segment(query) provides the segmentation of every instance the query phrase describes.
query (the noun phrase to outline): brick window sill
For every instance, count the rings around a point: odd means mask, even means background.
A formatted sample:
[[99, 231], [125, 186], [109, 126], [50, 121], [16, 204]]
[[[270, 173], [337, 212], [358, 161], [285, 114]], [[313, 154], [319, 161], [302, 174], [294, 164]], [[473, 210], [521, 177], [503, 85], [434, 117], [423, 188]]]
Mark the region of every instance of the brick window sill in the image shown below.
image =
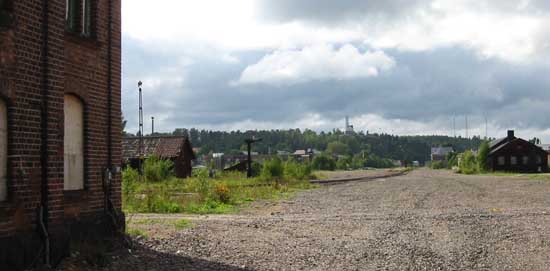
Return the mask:
[[78, 32], [75, 32], [67, 29], [65, 32], [65, 39], [68, 41], [75, 43], [81, 44], [92, 48], [96, 48], [100, 46], [100, 42], [98, 42], [97, 38], [95, 35], [85, 36]]

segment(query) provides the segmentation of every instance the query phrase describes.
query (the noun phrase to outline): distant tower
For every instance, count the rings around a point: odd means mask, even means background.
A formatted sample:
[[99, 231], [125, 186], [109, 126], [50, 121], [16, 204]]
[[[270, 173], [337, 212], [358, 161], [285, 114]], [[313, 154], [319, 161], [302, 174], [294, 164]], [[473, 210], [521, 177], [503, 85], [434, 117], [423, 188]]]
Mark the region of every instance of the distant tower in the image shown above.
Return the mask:
[[354, 132], [354, 128], [353, 125], [350, 125], [349, 120], [349, 116], [346, 116], [345, 119], [345, 133], [348, 134], [352, 134]]

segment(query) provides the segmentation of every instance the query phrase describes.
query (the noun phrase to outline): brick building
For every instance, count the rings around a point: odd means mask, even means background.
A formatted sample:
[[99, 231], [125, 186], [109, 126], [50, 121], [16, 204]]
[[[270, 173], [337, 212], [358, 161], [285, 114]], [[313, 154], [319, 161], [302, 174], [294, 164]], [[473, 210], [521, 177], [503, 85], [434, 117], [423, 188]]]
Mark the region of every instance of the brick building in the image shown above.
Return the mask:
[[67, 252], [74, 241], [114, 234], [125, 226], [121, 209], [119, 164], [121, 160], [121, 120], [120, 103], [121, 43], [121, 0], [0, 0], [0, 270], [20, 270], [38, 262], [56, 264]]

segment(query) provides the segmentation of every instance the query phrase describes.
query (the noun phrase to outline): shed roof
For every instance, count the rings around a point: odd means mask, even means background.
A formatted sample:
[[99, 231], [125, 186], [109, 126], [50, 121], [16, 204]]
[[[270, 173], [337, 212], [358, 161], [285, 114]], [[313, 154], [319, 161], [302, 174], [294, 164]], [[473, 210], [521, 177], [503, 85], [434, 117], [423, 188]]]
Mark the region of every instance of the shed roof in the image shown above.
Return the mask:
[[509, 139], [507, 137], [503, 137], [503, 138], [496, 139], [490, 142], [489, 144], [489, 148], [491, 148], [491, 149], [500, 144], [504, 142]]
[[[157, 156], [161, 158], [174, 158], [179, 156], [185, 144], [189, 144], [188, 148], [192, 150], [189, 142], [185, 136], [147, 136], [148, 137], [143, 137], [144, 157]], [[125, 137], [122, 141], [123, 158], [125, 160], [139, 157], [139, 137]]]

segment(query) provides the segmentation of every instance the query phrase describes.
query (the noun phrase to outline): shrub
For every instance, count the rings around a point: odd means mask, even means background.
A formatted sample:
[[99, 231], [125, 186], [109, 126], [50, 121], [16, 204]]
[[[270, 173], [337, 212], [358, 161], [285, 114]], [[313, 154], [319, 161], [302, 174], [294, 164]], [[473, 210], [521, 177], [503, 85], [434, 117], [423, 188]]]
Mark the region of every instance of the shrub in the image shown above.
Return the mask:
[[264, 162], [262, 170], [261, 175], [264, 179], [269, 179], [273, 178], [280, 179], [283, 177], [284, 171], [283, 165], [280, 159], [276, 157], [272, 159], [265, 162]]
[[478, 167], [477, 168], [477, 163], [475, 155], [470, 151], [466, 151], [461, 155], [459, 165], [459, 172], [465, 174], [473, 174], [477, 173]]
[[231, 193], [229, 188], [226, 184], [222, 183], [218, 183], [215, 185], [214, 192], [214, 193], [219, 201], [223, 203], [229, 203], [231, 195]]
[[312, 167], [317, 170], [328, 170], [332, 171], [336, 169], [336, 164], [335, 160], [331, 157], [325, 154], [320, 155], [314, 157], [312, 164]]
[[137, 187], [136, 181], [138, 180], [139, 176], [139, 175], [138, 171], [128, 166], [122, 172], [122, 193], [124, 198], [128, 198], [130, 195], [134, 193]]
[[431, 164], [431, 168], [434, 169], [442, 169], [446, 168], [444, 162], [442, 161], [433, 161]]
[[485, 142], [482, 142], [479, 148], [477, 159], [477, 163], [478, 169], [480, 172], [484, 172], [487, 171], [488, 167], [487, 166], [487, 160], [489, 152], [489, 144], [487, 141], [483, 141]]
[[288, 160], [284, 165], [284, 175], [286, 179], [303, 180], [305, 180], [309, 178], [312, 172], [312, 171], [311, 167], [309, 163], [299, 163], [293, 160]]
[[452, 152], [447, 155], [447, 167], [448, 169], [452, 169], [453, 167], [457, 167], [458, 165], [458, 158], [456, 153], [454, 152]]
[[173, 162], [169, 160], [164, 160], [159, 158], [155, 156], [151, 156], [145, 160], [144, 165], [144, 174], [147, 180], [151, 182], [158, 182], [163, 181], [167, 179], [173, 175]]
[[351, 158], [352, 157], [346, 156], [345, 157], [341, 157], [337, 160], [336, 164], [336, 168], [340, 170], [346, 170], [350, 168], [352, 163]]

